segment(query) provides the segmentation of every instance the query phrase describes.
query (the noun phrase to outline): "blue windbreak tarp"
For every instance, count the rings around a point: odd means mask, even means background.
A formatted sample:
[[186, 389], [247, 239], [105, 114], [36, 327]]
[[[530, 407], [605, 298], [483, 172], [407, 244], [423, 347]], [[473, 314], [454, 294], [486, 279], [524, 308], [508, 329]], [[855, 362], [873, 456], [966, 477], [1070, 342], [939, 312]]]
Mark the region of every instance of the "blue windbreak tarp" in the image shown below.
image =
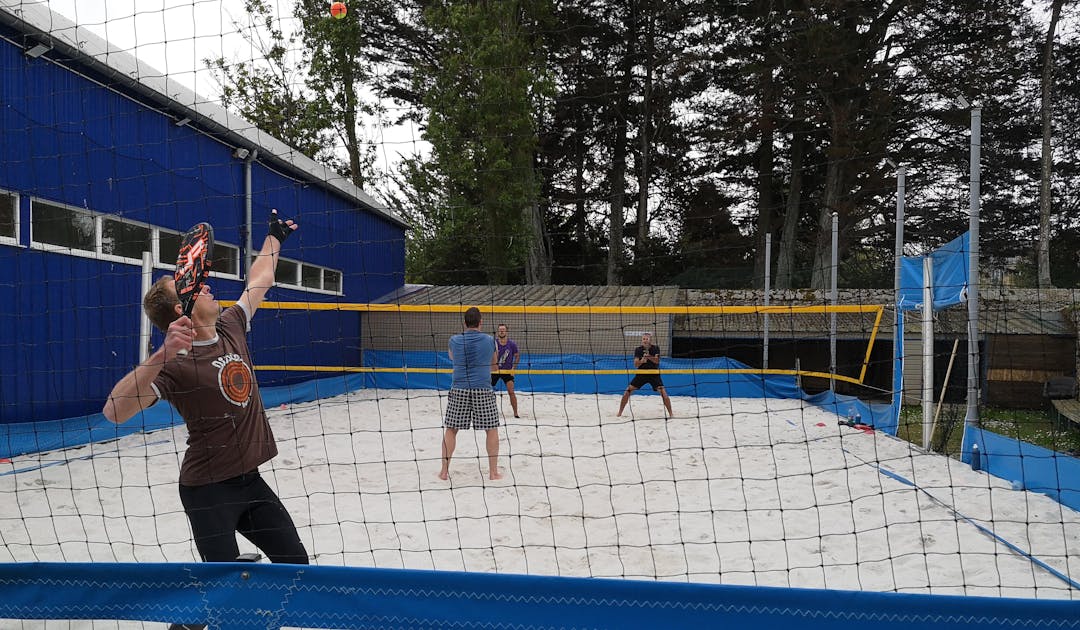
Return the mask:
[[[966, 231], [963, 235], [935, 250], [929, 255], [933, 264], [932, 274], [934, 311], [965, 302], [969, 271], [970, 235]], [[900, 289], [897, 307], [902, 310], [916, 310], [922, 308], [923, 298], [923, 257], [903, 257], [901, 261]]]
[[[972, 465], [975, 451], [979, 453], [978, 468], [1012, 483], [1014, 488], [1027, 490], [1047, 495], [1064, 505], [1080, 511], [1080, 459], [988, 431], [979, 427], [965, 426], [962, 450], [962, 461]], [[973, 445], [978, 445], [978, 450], [973, 449]]]
[[522, 629], [581, 628], [643, 629], [666, 628], [736, 628], [822, 630], [882, 630], [1020, 628], [1076, 628], [1080, 603], [1073, 601], [790, 588], [615, 579], [309, 565], [213, 563], [28, 563], [0, 564], [0, 585], [5, 591], [0, 603], [0, 619], [98, 619], [211, 624], [217, 630], [262, 630], [285, 627], [328, 628], [507, 628]]
[[[670, 395], [727, 398], [766, 398], [802, 400], [845, 417], [858, 416], [860, 421], [887, 433], [895, 434], [897, 425], [891, 405], [868, 404], [849, 396], [837, 395], [830, 391], [810, 395], [800, 389], [794, 375], [761, 374], [742, 363], [728, 358], [690, 359], [663, 359], [664, 370], [692, 370], [685, 374], [664, 373], [662, 377]], [[166, 403], [159, 403], [138, 414], [124, 424], [114, 425], [100, 413], [47, 422], [0, 424], [0, 458], [109, 441], [131, 434], [165, 428], [183, 422], [174, 408]], [[518, 368], [550, 372], [545, 374], [519, 374], [515, 381], [520, 391], [562, 394], [622, 394], [633, 375], [632, 359], [625, 356], [571, 355], [528, 355]], [[284, 403], [306, 402], [368, 387], [390, 389], [450, 389], [451, 374], [409, 371], [392, 371], [349, 374], [312, 380], [288, 386], [260, 389], [266, 408], [272, 408]], [[450, 369], [451, 363], [446, 353], [426, 352], [369, 351], [364, 354], [367, 367], [379, 368]], [[616, 374], [595, 374], [595, 370], [622, 370]], [[704, 373], [699, 370], [729, 370], [721, 374]], [[643, 389], [640, 394], [655, 395], [651, 389]]]
[[[837, 395], [832, 390], [810, 395], [800, 389], [795, 375], [777, 374], [759, 374], [757, 370], [733, 359], [721, 357], [701, 359], [663, 358], [661, 375], [669, 395], [711, 398], [768, 398], [801, 400], [844, 417], [856, 416], [864, 423], [895, 436], [897, 426], [896, 414], [891, 404], [868, 404], [851, 396]], [[545, 354], [526, 354], [518, 367], [531, 373], [519, 373], [514, 380], [518, 391], [561, 394], [618, 395], [624, 391], [635, 371], [631, 357], [620, 355]], [[367, 351], [364, 358], [366, 366], [378, 368], [450, 369], [452, 364], [446, 353], [415, 351]], [[368, 387], [395, 389], [411, 388], [449, 390], [452, 374], [417, 371], [398, 371], [366, 373]], [[596, 374], [595, 370], [621, 370], [616, 374]], [[638, 390], [639, 394], [654, 395], [649, 388]], [[726, 370], [726, 373], [709, 373], [705, 370]], [[580, 370], [581, 374], [567, 373]]]
[[[166, 428], [182, 422], [180, 414], [167, 402], [158, 402], [120, 425], [113, 424], [100, 413], [50, 421], [0, 424], [0, 458], [8, 458], [23, 454], [75, 447], [114, 440], [127, 435]], [[283, 403], [304, 402], [336, 395], [363, 387], [363, 375], [352, 374], [308, 381], [292, 385], [261, 389], [265, 406], [270, 409]]]

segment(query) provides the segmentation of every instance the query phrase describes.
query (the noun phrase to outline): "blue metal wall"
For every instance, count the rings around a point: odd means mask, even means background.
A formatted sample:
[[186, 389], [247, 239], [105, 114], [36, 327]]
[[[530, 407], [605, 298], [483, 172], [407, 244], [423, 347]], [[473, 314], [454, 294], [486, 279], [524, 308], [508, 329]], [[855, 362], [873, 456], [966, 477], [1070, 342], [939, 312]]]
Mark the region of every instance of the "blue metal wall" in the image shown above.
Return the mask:
[[[20, 247], [0, 243], [0, 423], [39, 421], [99, 412], [112, 385], [138, 361], [140, 266], [30, 249], [30, 196], [180, 231], [203, 219], [212, 222], [219, 241], [242, 247], [244, 215], [243, 162], [231, 157], [232, 148], [54, 63], [25, 56], [22, 49], [0, 39], [0, 188], [20, 194]], [[404, 231], [399, 225], [364, 210], [326, 187], [299, 181], [254, 163], [252, 180], [255, 248], [265, 236], [262, 218], [275, 206], [285, 217], [295, 217], [303, 227], [282, 252], [289, 258], [342, 271], [344, 297], [275, 288], [270, 300], [368, 302], [404, 284]], [[256, 362], [263, 364], [359, 365], [360, 315], [355, 313], [276, 311], [265, 309], [254, 320], [252, 342]], [[238, 280], [210, 279], [218, 299], [237, 299], [243, 287]], [[266, 386], [308, 379], [310, 372], [259, 373]]]

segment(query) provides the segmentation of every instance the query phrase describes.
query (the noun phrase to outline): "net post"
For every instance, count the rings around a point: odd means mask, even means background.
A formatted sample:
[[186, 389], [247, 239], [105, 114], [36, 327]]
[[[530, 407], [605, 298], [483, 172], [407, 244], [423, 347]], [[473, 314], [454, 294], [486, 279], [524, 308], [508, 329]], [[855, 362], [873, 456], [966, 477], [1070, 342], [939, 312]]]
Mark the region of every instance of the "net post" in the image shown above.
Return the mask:
[[979, 422], [979, 337], [978, 325], [979, 303], [979, 244], [981, 129], [981, 107], [971, 106], [971, 132], [969, 202], [969, 269], [967, 302], [968, 306], [968, 386], [965, 424], [969, 426], [978, 426]]
[[[830, 303], [834, 308], [838, 302], [838, 214], [834, 210], [832, 214], [831, 261], [831, 282]], [[835, 375], [837, 368], [836, 350], [837, 342], [837, 322], [835, 309], [830, 314], [830, 374]], [[830, 375], [830, 391], [835, 391], [835, 378]]]
[[923, 258], [923, 279], [922, 338], [923, 353], [922, 413], [922, 429], [923, 447], [929, 451], [932, 434], [934, 370], [933, 292], [934, 288], [932, 257], [928, 255]]
[[[138, 363], [141, 364], [148, 359], [151, 340], [151, 325], [148, 317], [141, 307], [138, 309], [139, 315], [139, 324], [140, 334]], [[149, 290], [152, 285], [153, 279], [153, 258], [151, 252], [143, 251], [142, 257], [141, 290], [139, 296], [139, 303], [141, 304], [142, 298]]]

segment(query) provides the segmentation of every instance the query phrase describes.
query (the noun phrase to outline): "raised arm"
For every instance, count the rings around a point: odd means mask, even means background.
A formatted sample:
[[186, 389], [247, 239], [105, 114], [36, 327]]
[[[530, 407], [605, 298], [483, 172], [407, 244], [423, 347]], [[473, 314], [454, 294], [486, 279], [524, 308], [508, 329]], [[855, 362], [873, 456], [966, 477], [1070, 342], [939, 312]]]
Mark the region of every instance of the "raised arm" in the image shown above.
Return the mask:
[[240, 299], [246, 308], [249, 320], [261, 304], [266, 294], [275, 282], [275, 273], [282, 244], [287, 237], [300, 226], [291, 220], [279, 220], [276, 209], [271, 212], [269, 223], [269, 230], [261, 249], [251, 267], [245, 290]]
[[154, 404], [157, 400], [157, 396], [151, 385], [168, 361], [173, 360], [181, 349], [185, 350], [189, 349], [194, 339], [192, 324], [188, 317], [182, 316], [171, 324], [166, 334], [163, 345], [143, 362], [121, 379], [112, 389], [102, 411], [105, 418], [116, 424], [124, 423], [141, 410]]

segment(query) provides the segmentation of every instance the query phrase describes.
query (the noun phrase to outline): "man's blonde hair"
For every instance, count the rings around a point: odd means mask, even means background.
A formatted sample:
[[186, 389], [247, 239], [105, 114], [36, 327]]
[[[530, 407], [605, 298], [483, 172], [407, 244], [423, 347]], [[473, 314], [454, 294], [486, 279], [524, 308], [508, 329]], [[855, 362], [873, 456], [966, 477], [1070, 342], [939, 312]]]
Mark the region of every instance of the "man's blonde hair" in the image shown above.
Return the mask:
[[168, 276], [163, 276], [153, 284], [144, 297], [143, 302], [143, 309], [152, 324], [162, 332], [166, 332], [170, 324], [178, 318], [175, 307], [179, 302], [175, 289], [171, 284], [172, 278]]

